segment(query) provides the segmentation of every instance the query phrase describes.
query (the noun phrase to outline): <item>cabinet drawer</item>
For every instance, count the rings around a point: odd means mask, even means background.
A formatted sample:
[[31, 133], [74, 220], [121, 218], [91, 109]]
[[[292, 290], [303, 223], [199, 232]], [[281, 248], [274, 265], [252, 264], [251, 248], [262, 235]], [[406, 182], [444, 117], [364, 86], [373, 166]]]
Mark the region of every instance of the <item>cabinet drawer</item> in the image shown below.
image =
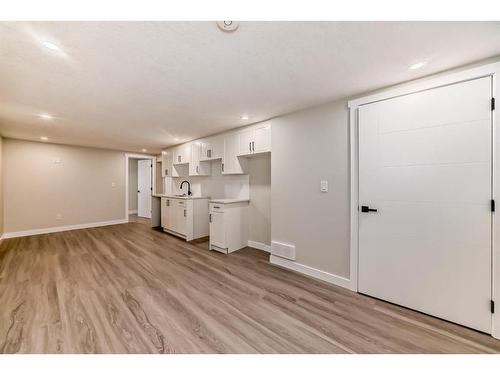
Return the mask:
[[209, 211], [212, 212], [216, 212], [223, 213], [224, 211], [224, 204], [216, 203], [210, 203], [209, 207]]
[[175, 206], [179, 206], [184, 207], [186, 206], [186, 202], [185, 200], [181, 200], [175, 199], [177, 200], [172, 200], [172, 203], [171, 204]]

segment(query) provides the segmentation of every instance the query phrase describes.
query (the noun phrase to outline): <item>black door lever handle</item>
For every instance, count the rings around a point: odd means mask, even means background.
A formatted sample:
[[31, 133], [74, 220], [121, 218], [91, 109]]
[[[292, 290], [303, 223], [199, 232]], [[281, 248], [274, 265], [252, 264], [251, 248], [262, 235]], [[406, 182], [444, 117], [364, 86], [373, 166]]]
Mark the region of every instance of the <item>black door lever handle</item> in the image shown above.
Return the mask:
[[370, 208], [369, 206], [361, 206], [361, 212], [367, 213], [368, 212], [377, 212], [378, 210], [374, 208]]

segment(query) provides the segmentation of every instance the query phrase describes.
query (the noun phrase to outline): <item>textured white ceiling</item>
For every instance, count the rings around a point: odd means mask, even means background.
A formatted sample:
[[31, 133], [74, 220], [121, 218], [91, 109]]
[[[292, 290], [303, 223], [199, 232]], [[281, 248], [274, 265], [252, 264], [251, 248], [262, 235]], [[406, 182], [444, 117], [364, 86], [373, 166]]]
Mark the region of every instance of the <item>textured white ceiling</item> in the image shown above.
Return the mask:
[[[54, 142], [136, 151], [146, 148], [153, 153], [166, 146], [272, 117], [277, 115], [419, 77], [474, 61], [500, 54], [500, 22], [400, 22], [242, 22], [237, 32], [232, 34], [220, 32], [214, 22], [36, 22], [24, 23], [0, 22], [0, 134], [9, 137], [38, 140], [40, 136], [47, 136]], [[44, 39], [62, 47], [62, 52], [54, 52], [42, 46]], [[430, 62], [423, 68], [412, 72], [407, 66], [424, 59]], [[37, 115], [44, 111], [57, 117], [51, 121], [42, 120]], [[250, 121], [240, 121], [240, 114], [249, 114]]]

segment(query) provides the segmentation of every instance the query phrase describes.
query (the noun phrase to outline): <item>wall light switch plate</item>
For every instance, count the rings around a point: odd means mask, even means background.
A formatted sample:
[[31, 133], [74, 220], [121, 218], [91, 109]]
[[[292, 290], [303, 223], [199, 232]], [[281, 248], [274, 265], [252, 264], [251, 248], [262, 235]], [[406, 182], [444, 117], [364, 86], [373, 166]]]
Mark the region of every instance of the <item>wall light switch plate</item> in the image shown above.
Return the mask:
[[113, 188], [116, 187], [116, 183], [114, 182], [112, 182], [111, 184], [111, 188], [112, 186]]
[[323, 192], [328, 192], [328, 181], [324, 180], [323, 180], [321, 181], [320, 182], [320, 191]]

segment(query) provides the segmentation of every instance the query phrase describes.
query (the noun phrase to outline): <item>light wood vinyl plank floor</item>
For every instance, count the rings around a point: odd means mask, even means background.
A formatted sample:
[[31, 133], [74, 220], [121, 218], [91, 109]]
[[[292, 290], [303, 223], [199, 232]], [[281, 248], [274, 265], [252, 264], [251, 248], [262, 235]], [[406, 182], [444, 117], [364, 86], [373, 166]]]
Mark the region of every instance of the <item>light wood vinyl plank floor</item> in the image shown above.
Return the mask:
[[343, 289], [269, 264], [268, 254], [252, 248], [243, 249], [228, 256], [207, 250], [207, 242], [189, 243], [148, 227], [147, 221], [136, 219], [127, 224], [3, 240], [0, 245], [0, 353], [495, 353], [500, 352], [500, 342], [487, 335], [472, 330]]

